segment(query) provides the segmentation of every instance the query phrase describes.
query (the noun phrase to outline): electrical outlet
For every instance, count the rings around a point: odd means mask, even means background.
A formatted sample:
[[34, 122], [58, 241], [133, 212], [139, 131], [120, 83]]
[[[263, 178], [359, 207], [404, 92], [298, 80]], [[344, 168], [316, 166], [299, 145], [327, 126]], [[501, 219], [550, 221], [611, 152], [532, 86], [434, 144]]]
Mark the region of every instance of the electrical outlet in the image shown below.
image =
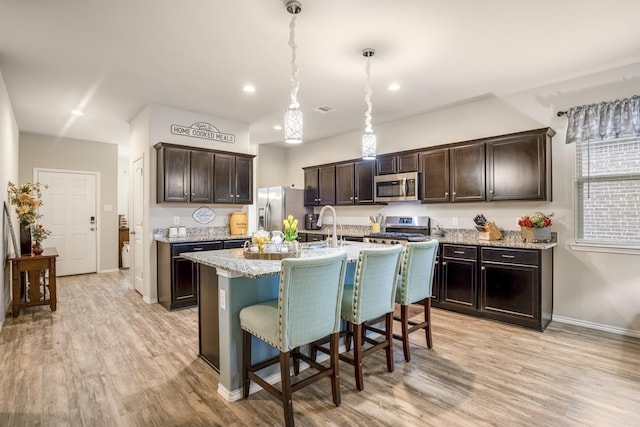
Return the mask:
[[451, 218], [451, 222], [452, 226], [458, 226], [458, 217], [455, 216]]
[[226, 310], [226, 291], [222, 289], [220, 289], [219, 292], [219, 305], [220, 309], [225, 310]]
[[178, 216], [174, 216], [173, 220], [173, 224], [176, 225], [180, 225], [180, 217]]

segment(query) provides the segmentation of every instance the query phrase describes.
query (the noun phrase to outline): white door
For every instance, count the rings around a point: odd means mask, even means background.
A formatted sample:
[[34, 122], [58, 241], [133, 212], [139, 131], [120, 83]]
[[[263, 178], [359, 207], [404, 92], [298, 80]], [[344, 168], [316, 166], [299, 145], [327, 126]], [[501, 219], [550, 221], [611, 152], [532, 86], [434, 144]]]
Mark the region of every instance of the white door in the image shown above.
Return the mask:
[[92, 273], [97, 272], [97, 207], [96, 202], [97, 184], [97, 175], [92, 173], [67, 171], [54, 171], [36, 170], [37, 182], [48, 185], [48, 188], [42, 188], [42, 196], [43, 204], [39, 209], [39, 213], [43, 215], [39, 222], [52, 233], [44, 243], [44, 247], [51, 246], [56, 248], [59, 255], [56, 264], [57, 276]]
[[131, 239], [133, 243], [132, 254], [133, 252], [132, 268], [134, 276], [134, 289], [142, 295], [144, 295], [143, 290], [143, 199], [143, 158], [139, 158], [133, 162], [133, 212], [132, 221], [133, 229]]

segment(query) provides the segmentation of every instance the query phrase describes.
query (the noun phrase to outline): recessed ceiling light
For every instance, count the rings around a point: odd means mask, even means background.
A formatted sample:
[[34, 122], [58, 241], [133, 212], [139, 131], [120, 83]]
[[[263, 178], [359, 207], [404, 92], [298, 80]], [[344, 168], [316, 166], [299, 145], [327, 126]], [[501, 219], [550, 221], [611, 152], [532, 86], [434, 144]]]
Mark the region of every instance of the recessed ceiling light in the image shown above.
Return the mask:
[[252, 93], [256, 91], [255, 87], [251, 85], [246, 85], [243, 87], [243, 91], [250, 93]]
[[400, 85], [398, 83], [394, 82], [390, 84], [389, 83], [388, 90], [392, 91], [396, 91], [400, 89]]
[[84, 113], [82, 111], [78, 110], [74, 110], [70, 113], [73, 115], [78, 116], [82, 116]]
[[282, 126], [278, 124], [277, 124], [273, 126], [273, 129], [276, 130], [282, 130]]

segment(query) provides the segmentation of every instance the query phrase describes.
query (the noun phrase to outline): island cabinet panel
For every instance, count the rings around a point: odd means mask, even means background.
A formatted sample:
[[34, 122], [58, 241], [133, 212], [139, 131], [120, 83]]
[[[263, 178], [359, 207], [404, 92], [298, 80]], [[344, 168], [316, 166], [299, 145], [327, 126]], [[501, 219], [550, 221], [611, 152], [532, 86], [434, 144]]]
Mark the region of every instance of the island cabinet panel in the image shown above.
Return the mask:
[[420, 153], [420, 166], [422, 190], [421, 201], [428, 203], [435, 203], [450, 202], [450, 175], [449, 148], [442, 148], [425, 151]]
[[477, 247], [473, 246], [468, 246], [443, 244], [442, 251], [442, 283], [440, 299], [440, 306], [446, 308], [467, 313], [475, 313], [477, 309]]
[[217, 371], [220, 372], [220, 344], [219, 299], [218, 275], [215, 268], [207, 266], [199, 263], [197, 270], [199, 279], [198, 284], [198, 290], [200, 297], [198, 300], [199, 350], [199, 356]]
[[450, 148], [450, 166], [451, 202], [485, 201], [485, 148], [484, 144], [473, 143], [471, 144], [458, 146]]
[[483, 316], [544, 331], [550, 321], [552, 312], [552, 274], [548, 274], [552, 268], [552, 251], [526, 250], [498, 248], [482, 248], [481, 253], [480, 297], [479, 308]]
[[336, 165], [326, 165], [322, 166], [304, 168], [305, 186], [304, 202], [306, 206], [335, 205], [336, 199]]
[[220, 241], [208, 241], [210, 242], [187, 243], [176, 243], [158, 242], [157, 251], [157, 268], [158, 302], [168, 310], [190, 307], [197, 305], [198, 295], [197, 288], [198, 280], [196, 264], [182, 257], [182, 253], [205, 251], [222, 249], [224, 244]]
[[253, 203], [252, 165], [253, 161], [251, 157], [236, 155], [216, 153], [214, 157], [214, 203], [242, 204], [249, 204]]
[[551, 138], [554, 133], [553, 129], [544, 129], [496, 138], [487, 141], [487, 201], [514, 200], [552, 200], [551, 157]]
[[373, 197], [373, 180], [375, 168], [375, 162], [363, 160], [363, 161], [338, 164], [335, 166], [336, 170], [336, 205], [372, 204], [374, 202]]

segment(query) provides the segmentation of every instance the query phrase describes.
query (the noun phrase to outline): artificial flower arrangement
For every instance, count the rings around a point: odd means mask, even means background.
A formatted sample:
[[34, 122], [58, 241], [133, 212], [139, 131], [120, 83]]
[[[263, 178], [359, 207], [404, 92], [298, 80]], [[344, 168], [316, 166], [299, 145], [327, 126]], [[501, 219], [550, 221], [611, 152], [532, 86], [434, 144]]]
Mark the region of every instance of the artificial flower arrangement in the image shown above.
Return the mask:
[[283, 220], [284, 228], [284, 237], [285, 241], [290, 241], [288, 242], [296, 241], [298, 237], [298, 220], [291, 215], [287, 215], [289, 216]]
[[522, 227], [541, 228], [548, 227], [552, 225], [551, 217], [552, 217], [554, 213], [547, 215], [540, 212], [533, 213], [535, 214], [521, 216], [518, 221], [518, 225]]
[[[42, 204], [41, 197], [42, 199], [41, 187], [40, 183], [33, 184], [29, 183], [25, 183], [18, 186], [9, 181], [8, 183], [8, 187], [10, 195], [10, 203], [16, 206], [16, 213], [18, 214], [19, 222], [22, 224], [33, 224], [43, 216], [38, 213], [38, 209]], [[45, 189], [49, 187], [44, 184]]]
[[35, 243], [40, 243], [46, 239], [51, 233], [51, 231], [44, 228], [45, 227], [41, 224], [36, 224], [36, 225], [32, 227], [31, 231], [33, 239]]

